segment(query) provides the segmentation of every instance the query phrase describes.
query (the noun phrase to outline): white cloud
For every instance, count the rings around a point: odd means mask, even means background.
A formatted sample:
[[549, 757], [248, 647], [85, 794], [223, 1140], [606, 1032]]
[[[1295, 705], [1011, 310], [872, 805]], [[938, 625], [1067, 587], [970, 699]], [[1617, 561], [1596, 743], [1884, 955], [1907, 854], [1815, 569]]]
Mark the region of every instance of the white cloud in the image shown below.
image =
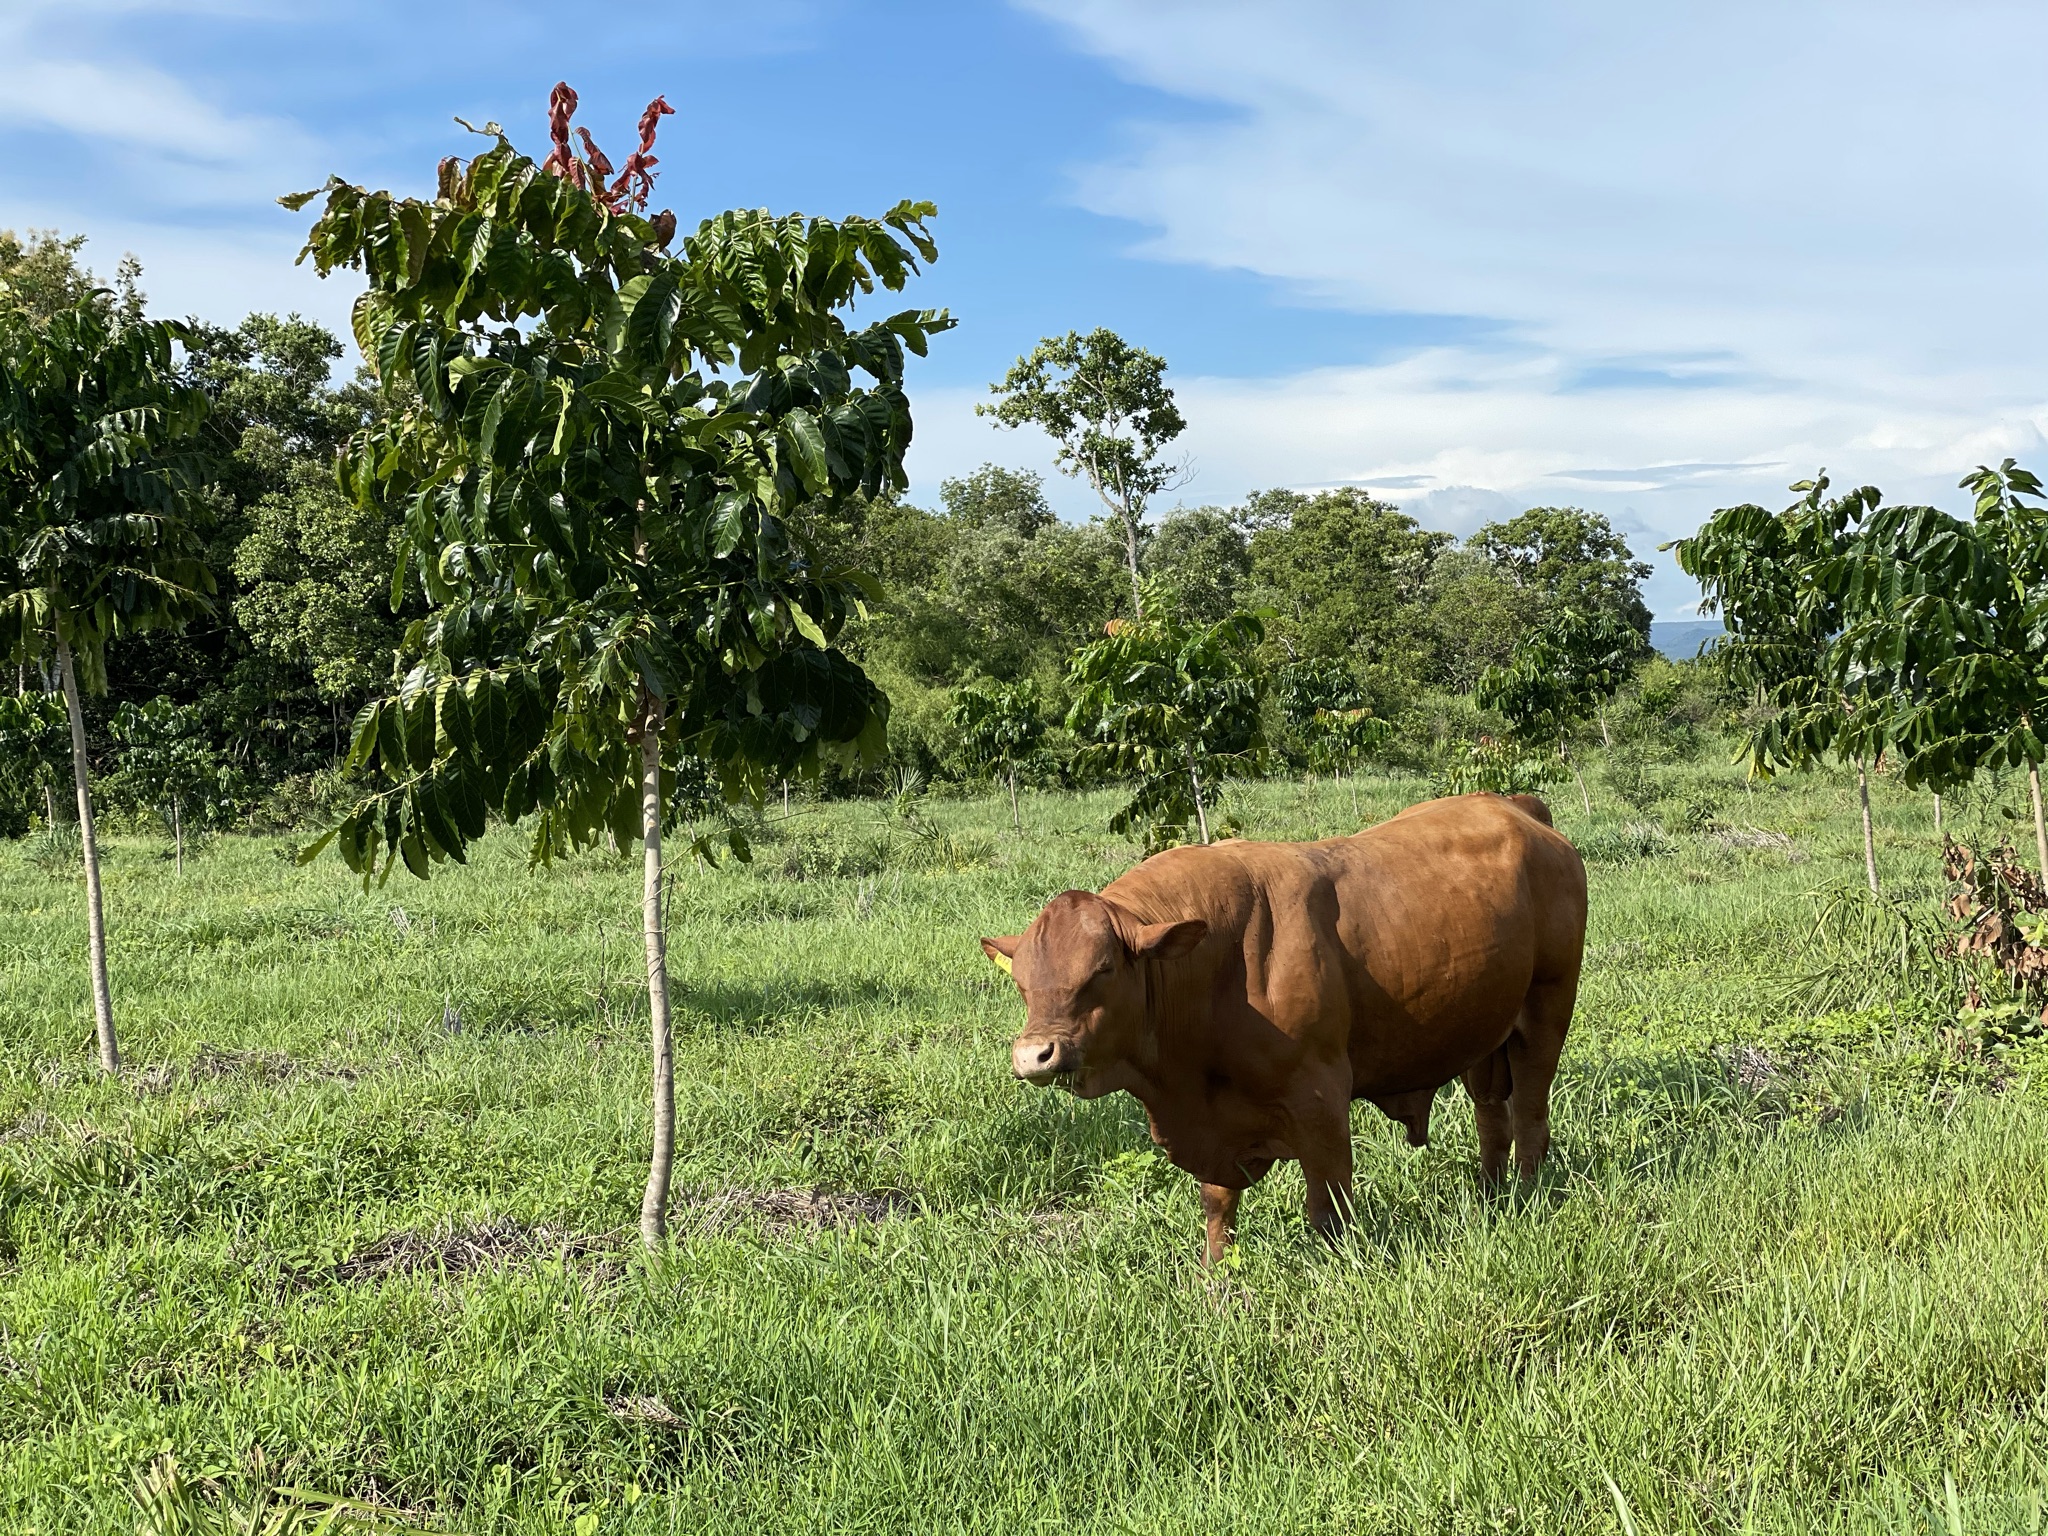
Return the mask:
[[256, 14], [257, 7], [199, 0], [95, 0], [59, 5], [35, 0], [0, 11], [0, 124], [64, 136], [83, 181], [89, 145], [114, 151], [119, 200], [162, 209], [222, 208], [266, 201], [287, 189], [278, 182], [317, 178], [317, 143], [297, 125], [274, 117], [235, 112], [148, 62], [124, 57], [104, 44], [119, 31], [101, 22], [83, 27], [72, 25], [88, 17], [144, 12], [238, 16]]
[[[1076, 169], [1075, 198], [1088, 209], [1137, 222], [1143, 256], [1261, 273], [1335, 308], [1487, 319], [1489, 338], [1369, 367], [1323, 369], [1284, 380], [1180, 380], [1209, 498], [1271, 481], [1376, 484], [1415, 509], [1468, 517], [1486, 496], [1595, 505], [1651, 542], [1688, 530], [1710, 508], [1743, 498], [1782, 504], [1785, 484], [1821, 465], [1904, 498], [1949, 497], [1962, 470], [2009, 452], [2040, 459], [2048, 413], [2048, 300], [2035, 255], [2048, 231], [2048, 180], [2028, 92], [2002, 86], [1998, 61], [2036, 57], [2048, 42], [2048, 10], [2007, 0], [1928, 7], [1897, 0], [1647, 7], [1600, 0], [1535, 7], [1508, 0], [1449, 7], [1418, 1], [1271, 0], [1254, 12], [1229, 0], [1021, 0], [1136, 80], [1216, 110], [1133, 124], [1123, 152]], [[1652, 593], [1673, 609], [1691, 595], [1666, 567]]]

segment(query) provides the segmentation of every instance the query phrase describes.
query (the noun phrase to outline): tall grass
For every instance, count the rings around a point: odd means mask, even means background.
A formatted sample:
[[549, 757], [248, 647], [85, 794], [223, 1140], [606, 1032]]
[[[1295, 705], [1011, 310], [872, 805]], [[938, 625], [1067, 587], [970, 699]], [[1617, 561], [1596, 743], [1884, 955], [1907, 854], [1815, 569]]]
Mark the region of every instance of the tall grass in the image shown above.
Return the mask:
[[[459, 1531], [1999, 1532], [2037, 1530], [2048, 1432], [2048, 1054], [2022, 1040], [1991, 1056], [1945, 1023], [1936, 983], [1910, 967], [1893, 990], [1801, 992], [1815, 965], [1891, 953], [1883, 930], [1816, 923], [1815, 897], [1860, 862], [1849, 797], [1823, 779], [1751, 792], [1704, 769], [1674, 773], [1665, 812], [1619, 804], [1559, 821], [1598, 849], [1587, 979], [1557, 1098], [1555, 1163], [1534, 1191], [1481, 1195], [1468, 1105], [1446, 1093], [1431, 1148], [1416, 1154], [1370, 1110], [1357, 1116], [1360, 1222], [1334, 1253], [1302, 1231], [1299, 1174], [1283, 1168], [1247, 1198], [1241, 1247], [1221, 1272], [1199, 1270], [1194, 1186], [1150, 1151], [1139, 1109], [1123, 1098], [1084, 1103], [1009, 1082], [1004, 1049], [1019, 1009], [973, 938], [1018, 929], [1050, 893], [1112, 878], [1137, 851], [1102, 831], [1115, 797], [1027, 797], [1021, 840], [996, 800], [817, 807], [760, 828], [756, 864], [683, 874], [673, 892], [681, 1199], [672, 1249], [650, 1261], [629, 1240], [647, 1131], [633, 870], [599, 857], [529, 876], [517, 838], [492, 839], [469, 869], [363, 893], [334, 865], [294, 871], [280, 842], [223, 839], [176, 880], [154, 843], [116, 842], [107, 863], [115, 980], [133, 1069], [111, 1084], [92, 1073], [78, 891], [18, 849], [0, 858], [0, 1526], [40, 1532], [149, 1529], [135, 1490], [171, 1452], [199, 1509], [224, 1510], [264, 1481], [357, 1499], [398, 1523]], [[1233, 792], [1253, 836], [1316, 836], [1354, 826], [1348, 785], [1265, 785]], [[1923, 804], [1880, 786], [1884, 875], [1919, 913], [1938, 871]], [[1421, 785], [1367, 780], [1368, 817], [1398, 810]]]

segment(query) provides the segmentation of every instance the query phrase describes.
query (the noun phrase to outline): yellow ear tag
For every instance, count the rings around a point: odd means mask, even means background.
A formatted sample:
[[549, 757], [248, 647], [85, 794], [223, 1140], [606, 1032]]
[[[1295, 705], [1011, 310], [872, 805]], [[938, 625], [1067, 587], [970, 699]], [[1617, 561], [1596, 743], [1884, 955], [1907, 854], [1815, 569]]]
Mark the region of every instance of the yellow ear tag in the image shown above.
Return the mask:
[[1004, 974], [1011, 975], [1013, 968], [1012, 958], [997, 952], [989, 955], [993, 962]]

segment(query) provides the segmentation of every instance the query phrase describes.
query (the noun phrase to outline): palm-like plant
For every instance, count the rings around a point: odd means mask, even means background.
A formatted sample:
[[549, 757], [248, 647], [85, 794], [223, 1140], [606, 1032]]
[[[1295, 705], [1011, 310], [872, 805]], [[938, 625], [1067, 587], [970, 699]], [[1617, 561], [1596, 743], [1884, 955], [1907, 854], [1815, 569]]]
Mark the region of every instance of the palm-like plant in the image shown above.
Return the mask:
[[186, 333], [177, 323], [126, 318], [105, 290], [95, 290], [45, 318], [0, 289], [0, 649], [9, 660], [54, 668], [68, 713], [88, 899], [90, 965], [100, 1063], [109, 1072], [120, 1066], [106, 967], [106, 937], [80, 691], [105, 692], [107, 645], [127, 633], [181, 626], [208, 606], [215, 583], [203, 559], [197, 524], [203, 507], [196, 495], [204, 465], [197, 434], [208, 404], [202, 392], [177, 378], [172, 355]]

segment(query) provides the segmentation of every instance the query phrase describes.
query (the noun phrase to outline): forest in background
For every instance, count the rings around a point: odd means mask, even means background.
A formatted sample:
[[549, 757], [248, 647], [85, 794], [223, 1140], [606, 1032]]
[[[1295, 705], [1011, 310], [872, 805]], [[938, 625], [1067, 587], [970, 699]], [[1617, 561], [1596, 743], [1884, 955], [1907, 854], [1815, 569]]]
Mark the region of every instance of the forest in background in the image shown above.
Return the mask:
[[[345, 496], [332, 470], [340, 446], [383, 407], [366, 370], [338, 378], [345, 349], [333, 333], [306, 319], [253, 313], [230, 327], [194, 319], [180, 368], [208, 397], [205, 556], [219, 586], [211, 611], [182, 630], [135, 634], [108, 652], [108, 692], [86, 702], [89, 748], [115, 814], [152, 819], [151, 796], [125, 772], [121, 712], [161, 699], [181, 708], [215, 777], [186, 813], [191, 826], [295, 827], [329, 819], [354, 791], [341, 768], [355, 714], [405, 672], [406, 625], [424, 614], [415, 596], [393, 609], [391, 574], [404, 532], [395, 517]], [[1597, 724], [1610, 740], [1666, 756], [1696, 747], [1698, 730], [1728, 709], [1719, 681], [1702, 668], [1654, 659], [1639, 582], [1650, 572], [1603, 516], [1573, 508], [1536, 507], [1458, 539], [1354, 488], [1304, 493], [1276, 487], [1231, 506], [1176, 506], [1143, 529], [1139, 560], [1156, 601], [1196, 626], [1248, 609], [1265, 617], [1260, 667], [1271, 676], [1304, 670], [1392, 727], [1377, 756], [1426, 771], [1450, 751], [1504, 728], [1471, 694], [1484, 670], [1506, 665], [1526, 638], [1562, 609], [1605, 611], [1629, 629], [1645, 668]], [[1018, 769], [1025, 782], [1075, 787], [1095, 781], [1062, 724], [1072, 697], [1071, 657], [1132, 608], [1122, 538], [1106, 517], [1078, 525], [1055, 516], [1038, 475], [991, 465], [939, 485], [937, 501], [857, 496], [807, 508], [805, 531], [824, 557], [872, 576], [869, 606], [839, 640], [891, 699], [886, 764], [860, 777], [828, 776], [827, 792], [844, 793], [971, 779], [985, 766], [964, 749], [953, 707], [962, 687], [1028, 683], [1048, 728]], [[82, 261], [82, 238], [0, 232], [0, 276], [26, 305], [52, 313], [100, 286], [110, 307], [140, 315], [142, 269], [130, 258], [103, 280]], [[0, 796], [0, 831], [16, 836], [66, 811], [63, 785], [16, 774]], [[1271, 766], [1294, 771], [1310, 765], [1309, 745], [1275, 689], [1265, 701]], [[55, 686], [23, 669], [16, 692]]]

